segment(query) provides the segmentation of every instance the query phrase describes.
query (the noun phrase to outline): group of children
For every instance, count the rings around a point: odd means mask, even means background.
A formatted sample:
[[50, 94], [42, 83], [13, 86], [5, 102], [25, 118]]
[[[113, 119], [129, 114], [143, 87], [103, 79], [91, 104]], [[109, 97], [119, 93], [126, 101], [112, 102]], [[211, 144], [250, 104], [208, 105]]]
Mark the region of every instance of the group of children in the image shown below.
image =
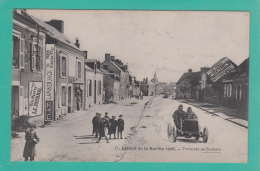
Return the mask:
[[119, 140], [119, 136], [120, 134], [120, 139], [124, 139], [122, 137], [122, 133], [124, 130], [124, 120], [122, 119], [123, 115], [119, 115], [119, 119], [117, 120], [116, 121], [116, 116], [112, 116], [112, 118], [109, 117], [107, 112], [105, 112], [105, 116], [103, 117], [102, 118], [100, 113], [96, 113], [96, 117], [95, 115], [92, 120], [93, 128], [92, 135], [96, 137], [97, 138], [99, 134], [99, 139], [95, 142], [99, 143], [102, 137], [106, 137], [105, 138], [108, 144], [109, 143], [108, 139], [106, 135], [107, 134], [109, 135], [109, 139], [111, 139], [111, 134], [114, 134], [114, 139], [116, 139], [116, 129], [117, 131], [117, 137]]

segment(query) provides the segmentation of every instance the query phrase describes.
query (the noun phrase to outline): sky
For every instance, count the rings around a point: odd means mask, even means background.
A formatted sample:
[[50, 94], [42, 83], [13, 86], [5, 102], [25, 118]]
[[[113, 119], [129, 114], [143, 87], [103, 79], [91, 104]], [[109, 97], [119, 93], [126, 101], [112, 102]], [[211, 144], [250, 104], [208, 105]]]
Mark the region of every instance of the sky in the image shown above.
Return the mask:
[[177, 82], [181, 75], [189, 69], [193, 71], [199, 71], [201, 67], [210, 67], [220, 59], [224, 57], [227, 57], [238, 65], [249, 57], [249, 38], [250, 12], [230, 12], [190, 11], [144, 11], [110, 10], [27, 10], [28, 14], [32, 15], [44, 21], [55, 19], [64, 21], [64, 33], [73, 43], [77, 37], [80, 43], [80, 50], [88, 50], [88, 59], [97, 59], [103, 62], [105, 58], [105, 53], [109, 53], [117, 59], [120, 59], [124, 64], [128, 64], [129, 72], [138, 79], [136, 80], [142, 80], [145, 76], [152, 80], [155, 71], [160, 82]]

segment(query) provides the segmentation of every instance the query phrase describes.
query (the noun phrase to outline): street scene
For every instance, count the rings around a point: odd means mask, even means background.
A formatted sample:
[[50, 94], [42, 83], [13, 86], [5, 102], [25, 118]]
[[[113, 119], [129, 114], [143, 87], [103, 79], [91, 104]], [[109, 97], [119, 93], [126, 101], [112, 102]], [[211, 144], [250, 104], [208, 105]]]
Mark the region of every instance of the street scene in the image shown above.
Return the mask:
[[248, 163], [248, 98], [249, 76], [249, 20], [250, 16], [248, 12], [170, 11], [75, 10], [45, 10], [13, 9], [13, 22], [11, 124], [11, 161], [73, 161], [96, 162], [197, 162], [220, 163]]

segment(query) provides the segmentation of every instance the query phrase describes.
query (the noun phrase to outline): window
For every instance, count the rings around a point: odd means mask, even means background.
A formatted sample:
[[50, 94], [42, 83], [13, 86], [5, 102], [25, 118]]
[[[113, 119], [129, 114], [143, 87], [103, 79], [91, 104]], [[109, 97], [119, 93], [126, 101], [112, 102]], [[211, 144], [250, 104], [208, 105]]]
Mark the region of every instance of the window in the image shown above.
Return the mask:
[[227, 86], [227, 97], [231, 97], [232, 95], [232, 86], [233, 85], [229, 84]]
[[92, 80], [89, 80], [89, 96], [92, 96]]
[[236, 95], [236, 99], [237, 99], [241, 100], [242, 98], [241, 94], [242, 96], [242, 85], [238, 84], [240, 85], [237, 85]]
[[247, 101], [248, 97], [248, 84], [245, 84], [244, 89], [244, 94], [243, 92], [244, 96], [244, 97]]
[[19, 38], [15, 36], [13, 36], [12, 45], [12, 67], [15, 68], [19, 68], [19, 47], [20, 41], [19, 43]]
[[103, 65], [103, 69], [108, 71], [108, 65]]
[[228, 96], [227, 95], [227, 86], [228, 85], [224, 84], [224, 97]]
[[24, 44], [25, 46], [24, 42], [24, 39], [21, 39], [19, 34], [15, 34], [14, 32], [12, 40], [12, 68], [17, 68], [24, 69]]
[[61, 74], [60, 73], [61, 77], [66, 77], [66, 73], [67, 75], [66, 70], [66, 66], [67, 68], [66, 63], [66, 58], [67, 57], [63, 56], [61, 58], [61, 64], [60, 68]]
[[66, 106], [66, 87], [64, 86], [62, 86], [62, 90], [61, 99], [62, 106]]
[[78, 73], [78, 78], [81, 78], [81, 62], [79, 62], [77, 63]]
[[31, 45], [30, 52], [31, 66], [31, 70], [34, 71], [41, 71], [43, 67], [42, 65], [43, 61], [43, 46], [42, 48], [40, 41], [37, 46], [37, 38], [34, 38], [33, 36], [33, 43]]
[[94, 70], [96, 75], [97, 64], [95, 62], [94, 66]]
[[101, 95], [101, 81], [98, 82], [98, 87], [99, 93], [97, 94]]

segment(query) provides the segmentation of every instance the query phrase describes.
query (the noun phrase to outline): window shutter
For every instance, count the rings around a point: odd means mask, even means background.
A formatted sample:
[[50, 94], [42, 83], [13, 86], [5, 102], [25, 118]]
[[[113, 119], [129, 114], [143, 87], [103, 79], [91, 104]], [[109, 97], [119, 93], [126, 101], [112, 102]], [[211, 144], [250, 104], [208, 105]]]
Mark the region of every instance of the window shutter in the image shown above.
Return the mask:
[[21, 39], [20, 37], [20, 47], [19, 62], [19, 67], [22, 69], [24, 69], [24, 55], [25, 43], [24, 39]]
[[19, 116], [25, 115], [24, 114], [24, 97], [23, 99], [24, 95], [24, 88], [25, 87], [21, 86], [19, 88]]
[[62, 56], [61, 55], [59, 56], [60, 60], [60, 66], [59, 64], [60, 68], [60, 75], [62, 78]]
[[76, 64], [75, 71], [75, 78], [78, 79], [78, 60], [76, 60], [75, 66]]
[[44, 51], [43, 46], [40, 47], [40, 53], [39, 51], [40, 57], [40, 70], [43, 71], [43, 49]]

